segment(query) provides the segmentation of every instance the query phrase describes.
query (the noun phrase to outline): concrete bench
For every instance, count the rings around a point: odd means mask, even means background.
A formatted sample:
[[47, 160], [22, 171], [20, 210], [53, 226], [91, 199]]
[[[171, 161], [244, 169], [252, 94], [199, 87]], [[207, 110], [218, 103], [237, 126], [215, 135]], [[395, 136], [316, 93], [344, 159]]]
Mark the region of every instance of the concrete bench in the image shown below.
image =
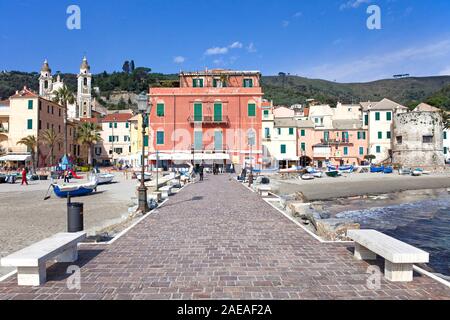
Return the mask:
[[161, 194], [162, 199], [167, 199], [168, 197], [172, 195], [172, 191], [173, 187], [171, 186], [166, 186], [162, 187], [158, 190], [162, 193]]
[[355, 241], [355, 258], [359, 260], [375, 260], [377, 255], [385, 259], [385, 278], [393, 282], [408, 282], [413, 281], [413, 264], [420, 263], [429, 263], [429, 253], [424, 251], [374, 230], [349, 230], [346, 235], [351, 239]]
[[78, 254], [77, 245], [86, 238], [86, 232], [79, 232], [77, 233], [59, 233], [49, 238], [43, 240], [1, 259], [1, 265], [8, 267], [17, 267], [17, 277], [19, 286], [40, 286], [46, 282], [46, 262], [51, 261], [67, 263], [71, 263], [78, 260]]
[[258, 192], [262, 197], [266, 197], [269, 196], [269, 192], [273, 191], [272, 190], [272, 188], [270, 186], [266, 185], [262, 185], [258, 187]]

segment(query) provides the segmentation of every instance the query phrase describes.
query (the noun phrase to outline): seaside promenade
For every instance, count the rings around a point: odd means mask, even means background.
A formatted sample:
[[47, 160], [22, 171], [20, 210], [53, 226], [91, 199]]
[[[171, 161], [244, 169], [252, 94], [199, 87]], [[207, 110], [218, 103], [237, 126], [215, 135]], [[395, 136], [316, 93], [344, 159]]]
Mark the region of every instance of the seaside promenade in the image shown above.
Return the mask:
[[76, 263], [80, 268], [81, 281], [79, 289], [69, 290], [68, 285], [67, 263], [48, 267], [48, 282], [42, 287], [17, 287], [15, 275], [0, 283], [0, 299], [450, 299], [450, 289], [425, 276], [415, 275], [414, 282], [405, 284], [391, 283], [382, 278], [380, 288], [372, 291], [367, 285], [369, 263], [354, 260], [351, 246], [347, 244], [320, 243], [265, 202], [260, 197], [226, 176], [208, 176], [204, 182], [189, 185], [160, 208], [144, 219], [115, 242], [109, 245], [83, 245], [80, 249], [80, 260]]

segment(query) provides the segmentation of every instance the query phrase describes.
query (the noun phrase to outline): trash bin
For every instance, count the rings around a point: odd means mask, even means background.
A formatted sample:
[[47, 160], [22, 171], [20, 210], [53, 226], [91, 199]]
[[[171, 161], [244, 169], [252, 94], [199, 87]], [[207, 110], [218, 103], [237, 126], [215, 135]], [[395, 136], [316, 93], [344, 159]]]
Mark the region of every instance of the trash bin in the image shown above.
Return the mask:
[[68, 203], [67, 205], [68, 223], [68, 232], [71, 233], [79, 232], [84, 230], [83, 207], [83, 203]]

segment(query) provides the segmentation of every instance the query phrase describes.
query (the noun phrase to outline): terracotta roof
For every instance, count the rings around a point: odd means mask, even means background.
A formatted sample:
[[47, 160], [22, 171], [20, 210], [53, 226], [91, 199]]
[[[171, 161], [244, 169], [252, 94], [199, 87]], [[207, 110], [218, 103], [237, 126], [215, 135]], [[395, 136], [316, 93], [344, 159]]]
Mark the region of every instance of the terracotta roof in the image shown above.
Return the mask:
[[123, 113], [120, 113], [116, 114], [109, 114], [102, 119], [101, 118], [101, 122], [126, 122], [130, 120], [133, 116], [133, 114]]
[[99, 123], [99, 119], [94, 117], [95, 118], [82, 118], [81, 117], [80, 122], [85, 123]]
[[17, 98], [38, 98], [39, 96], [34, 92], [30, 90], [26, 87], [24, 87], [21, 91], [17, 91], [15, 95], [11, 96], [10, 99]]
[[376, 110], [393, 110], [398, 108], [403, 109], [407, 109], [406, 107], [399, 104], [391, 100], [385, 98], [379, 102], [371, 106], [371, 109]]
[[441, 110], [441, 109], [434, 107], [425, 103], [420, 103], [414, 110], [414, 112], [440, 112]]
[[0, 106], [9, 106], [10, 105], [10, 101], [8, 100], [2, 100], [4, 101], [0, 101]]

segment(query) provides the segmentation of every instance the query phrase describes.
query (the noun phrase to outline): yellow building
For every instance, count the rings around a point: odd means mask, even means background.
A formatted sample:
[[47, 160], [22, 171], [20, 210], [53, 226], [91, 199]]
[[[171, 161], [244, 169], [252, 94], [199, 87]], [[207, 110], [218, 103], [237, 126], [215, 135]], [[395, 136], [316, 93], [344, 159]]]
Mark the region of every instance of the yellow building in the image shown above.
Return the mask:
[[[131, 150], [131, 163], [133, 167], [140, 167], [142, 162], [142, 142], [143, 144], [142, 137], [142, 115], [138, 114], [130, 119], [130, 128]], [[149, 133], [149, 128], [146, 128], [146, 132], [144, 140], [145, 154], [145, 165], [149, 164], [148, 163], [147, 157], [149, 153], [149, 145], [148, 141]]]

